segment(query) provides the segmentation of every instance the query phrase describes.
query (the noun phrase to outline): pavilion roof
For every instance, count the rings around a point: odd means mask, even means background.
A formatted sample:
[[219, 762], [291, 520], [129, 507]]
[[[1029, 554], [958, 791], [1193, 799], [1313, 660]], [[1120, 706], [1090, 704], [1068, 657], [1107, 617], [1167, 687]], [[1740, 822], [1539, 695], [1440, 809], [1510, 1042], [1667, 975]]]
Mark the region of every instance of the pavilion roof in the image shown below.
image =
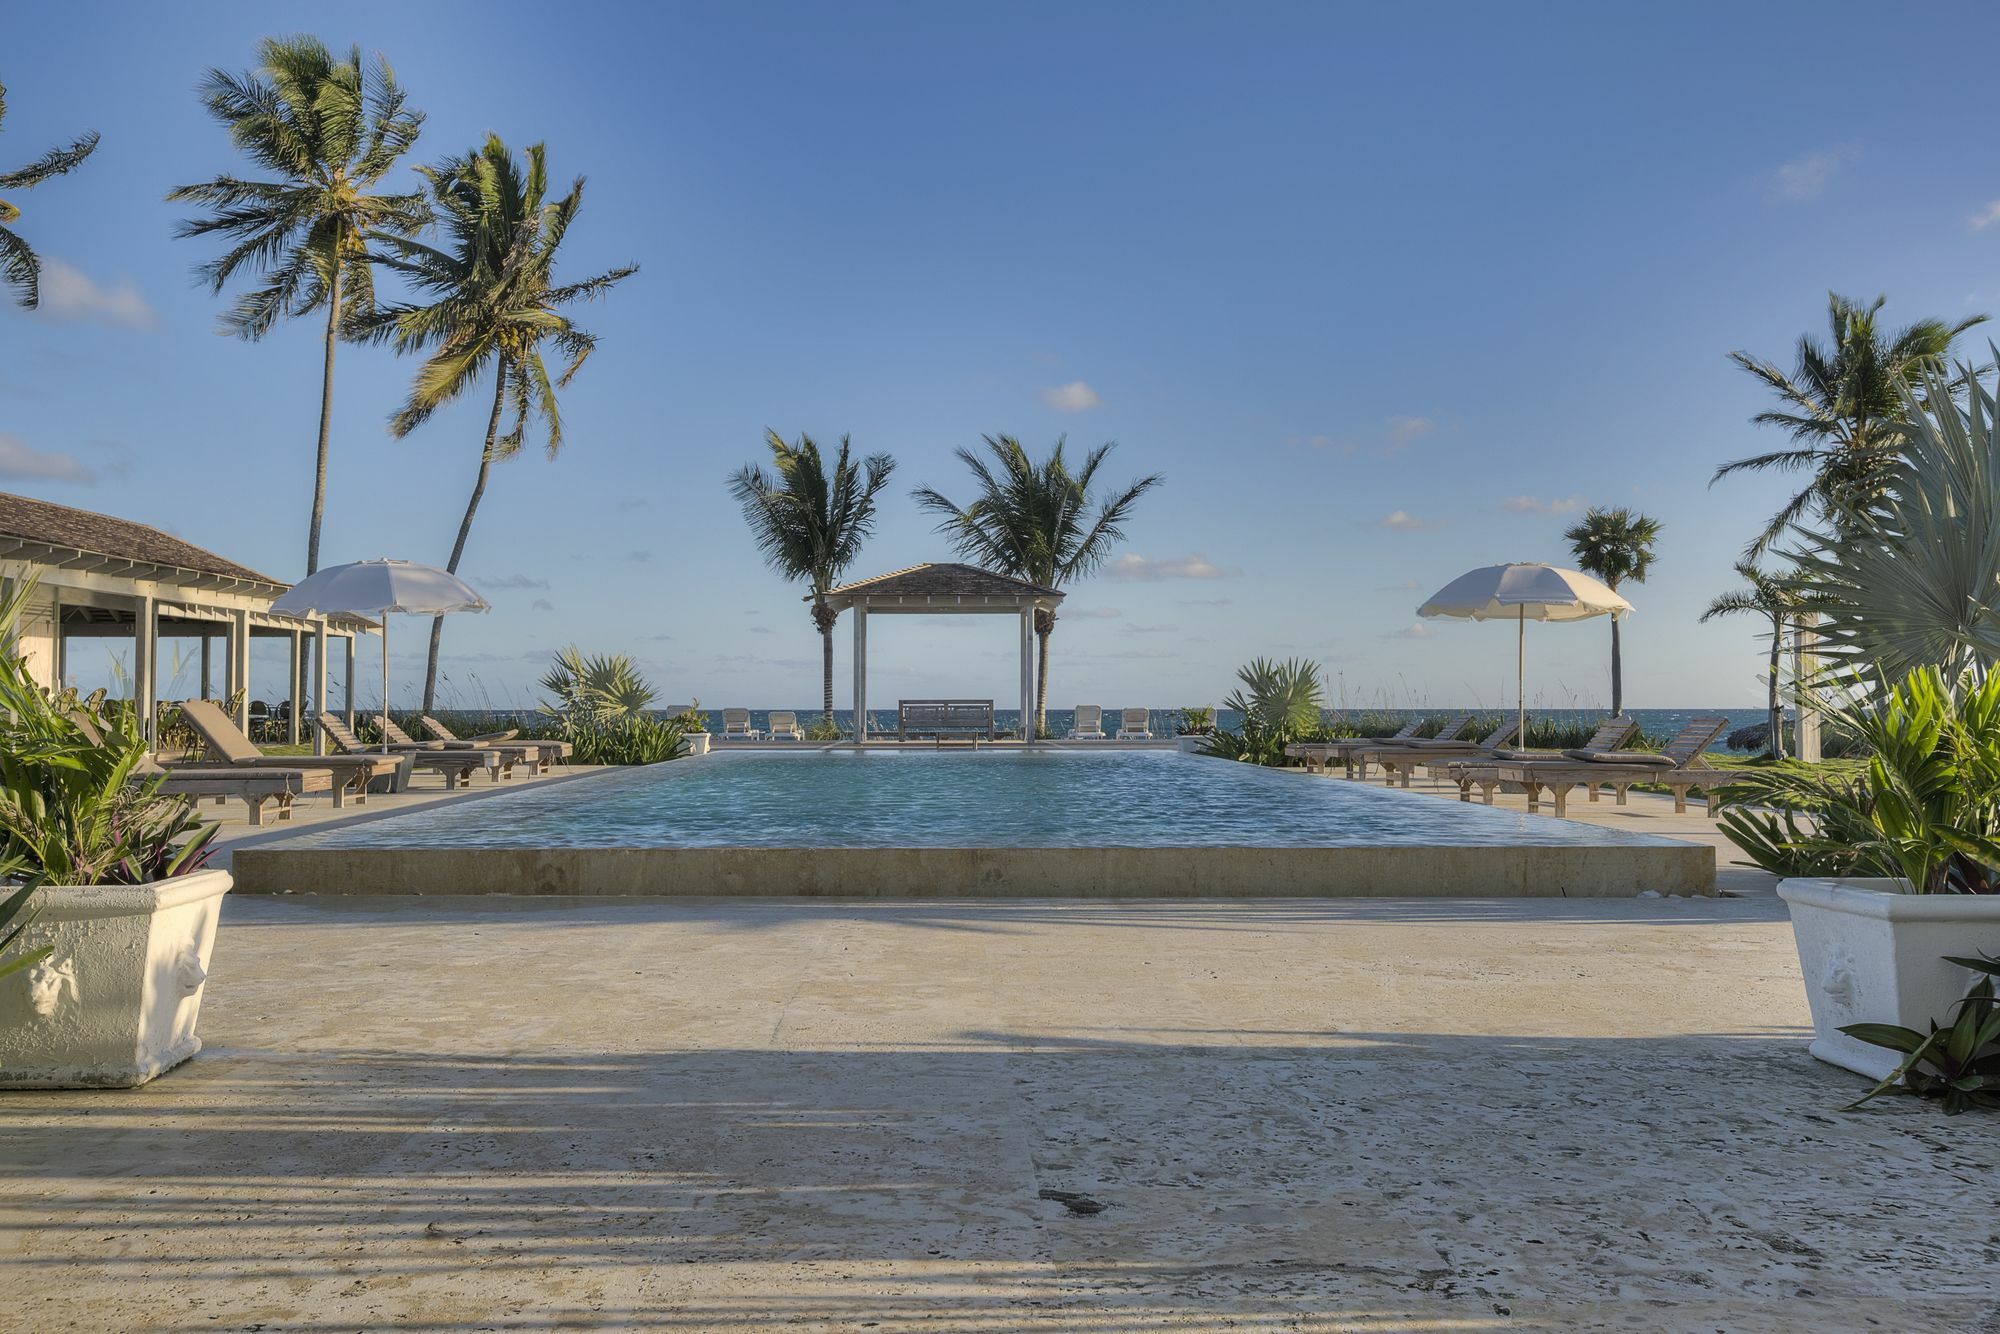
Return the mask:
[[877, 601], [931, 601], [945, 603], [962, 600], [988, 603], [1009, 602], [1023, 606], [1059, 602], [1065, 597], [1061, 591], [963, 563], [925, 563], [844, 584], [830, 591], [829, 597], [848, 605], [858, 598], [866, 598], [872, 606]]
[[[43, 559], [68, 566], [88, 562], [122, 562], [265, 586], [281, 592], [286, 584], [155, 528], [127, 520], [15, 494], [0, 492], [0, 555], [16, 555], [30, 560]], [[27, 548], [49, 549], [40, 558]], [[56, 553], [75, 553], [67, 558]]]

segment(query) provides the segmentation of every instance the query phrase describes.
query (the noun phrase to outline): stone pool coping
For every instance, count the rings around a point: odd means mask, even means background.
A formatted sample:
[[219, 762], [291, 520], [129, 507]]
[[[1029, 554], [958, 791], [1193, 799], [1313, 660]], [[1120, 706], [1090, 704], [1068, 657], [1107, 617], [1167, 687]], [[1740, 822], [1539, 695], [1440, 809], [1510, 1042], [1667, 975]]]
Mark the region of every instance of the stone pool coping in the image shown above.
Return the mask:
[[1653, 839], [1643, 843], [1591, 845], [1444, 845], [1321, 847], [595, 848], [345, 848], [262, 846], [237, 849], [232, 864], [238, 894], [829, 897], [871, 899], [975, 898], [1536, 897], [1631, 897], [1641, 894], [1714, 895], [1715, 855], [1705, 845]]

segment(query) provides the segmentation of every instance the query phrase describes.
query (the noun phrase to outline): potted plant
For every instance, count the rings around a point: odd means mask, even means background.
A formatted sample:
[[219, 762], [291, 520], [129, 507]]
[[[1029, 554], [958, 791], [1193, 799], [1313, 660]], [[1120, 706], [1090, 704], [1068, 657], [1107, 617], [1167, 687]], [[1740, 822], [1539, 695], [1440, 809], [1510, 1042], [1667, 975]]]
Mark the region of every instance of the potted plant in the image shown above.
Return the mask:
[[[201, 822], [189, 798], [162, 795], [163, 775], [146, 773], [146, 744], [128, 711], [90, 710], [69, 691], [50, 696], [29, 676], [22, 660], [0, 646], [0, 893], [13, 922], [0, 924], [0, 1088], [130, 1086], [146, 1082], [198, 1052], [197, 1022], [228, 873], [202, 868], [214, 827]], [[28, 590], [25, 584], [0, 606], [0, 645], [8, 645]]]
[[1177, 729], [1177, 749], [1184, 754], [1207, 754], [1208, 745], [1215, 732], [1215, 710], [1210, 706], [1189, 706], [1179, 710]]
[[1896, 1073], [1904, 1054], [1843, 1030], [1859, 1026], [1889, 1026], [1917, 1031], [1950, 1024], [1976, 973], [1955, 958], [2000, 954], [2000, 673], [1949, 680], [1938, 668], [1922, 668], [1870, 700], [1831, 707], [1871, 753], [1858, 773], [1773, 769], [1734, 788], [1738, 805], [1721, 818], [1722, 829], [1756, 864], [1786, 877], [1777, 889], [1789, 908], [1815, 1030], [1811, 1052], [1823, 1060], [1880, 1080]]
[[669, 720], [679, 726], [688, 756], [699, 756], [709, 754], [712, 744], [712, 737], [708, 729], [707, 716], [697, 699]]

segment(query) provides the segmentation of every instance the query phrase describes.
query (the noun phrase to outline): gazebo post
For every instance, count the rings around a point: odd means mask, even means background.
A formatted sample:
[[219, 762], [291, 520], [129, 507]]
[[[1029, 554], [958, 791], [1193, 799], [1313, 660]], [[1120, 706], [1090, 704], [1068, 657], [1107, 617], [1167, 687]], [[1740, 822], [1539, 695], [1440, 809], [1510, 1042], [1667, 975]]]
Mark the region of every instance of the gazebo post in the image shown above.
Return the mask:
[[355, 694], [357, 649], [355, 631], [351, 630], [345, 637], [345, 656], [344, 723], [351, 731], [354, 727], [356, 719]]
[[[327, 622], [322, 615], [315, 622], [313, 654], [313, 674], [311, 705], [317, 711], [328, 712], [327, 693], [328, 677], [326, 652], [328, 644]], [[315, 756], [326, 755], [326, 739], [323, 730], [314, 722], [312, 729]]]
[[1031, 605], [1020, 610], [1020, 680], [1021, 702], [1021, 735], [1024, 746], [1036, 742], [1034, 713], [1033, 644], [1033, 625], [1034, 611]]
[[865, 744], [867, 727], [867, 652], [866, 641], [867, 607], [865, 598], [855, 598], [852, 607], [853, 630], [853, 713], [856, 745]]

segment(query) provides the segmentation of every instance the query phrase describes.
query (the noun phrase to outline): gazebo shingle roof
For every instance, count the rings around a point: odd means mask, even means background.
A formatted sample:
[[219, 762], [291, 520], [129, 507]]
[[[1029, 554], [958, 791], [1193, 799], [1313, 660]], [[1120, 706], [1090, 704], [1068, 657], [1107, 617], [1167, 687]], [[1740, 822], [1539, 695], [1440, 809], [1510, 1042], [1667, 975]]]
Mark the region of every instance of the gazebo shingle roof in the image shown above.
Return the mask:
[[901, 597], [963, 597], [1059, 600], [1065, 595], [1057, 590], [962, 563], [925, 563], [846, 584], [831, 590], [832, 596]]
[[149, 526], [106, 515], [0, 491], [0, 549], [11, 539], [58, 548], [68, 548], [99, 556], [265, 584], [282, 589], [284, 583]]

